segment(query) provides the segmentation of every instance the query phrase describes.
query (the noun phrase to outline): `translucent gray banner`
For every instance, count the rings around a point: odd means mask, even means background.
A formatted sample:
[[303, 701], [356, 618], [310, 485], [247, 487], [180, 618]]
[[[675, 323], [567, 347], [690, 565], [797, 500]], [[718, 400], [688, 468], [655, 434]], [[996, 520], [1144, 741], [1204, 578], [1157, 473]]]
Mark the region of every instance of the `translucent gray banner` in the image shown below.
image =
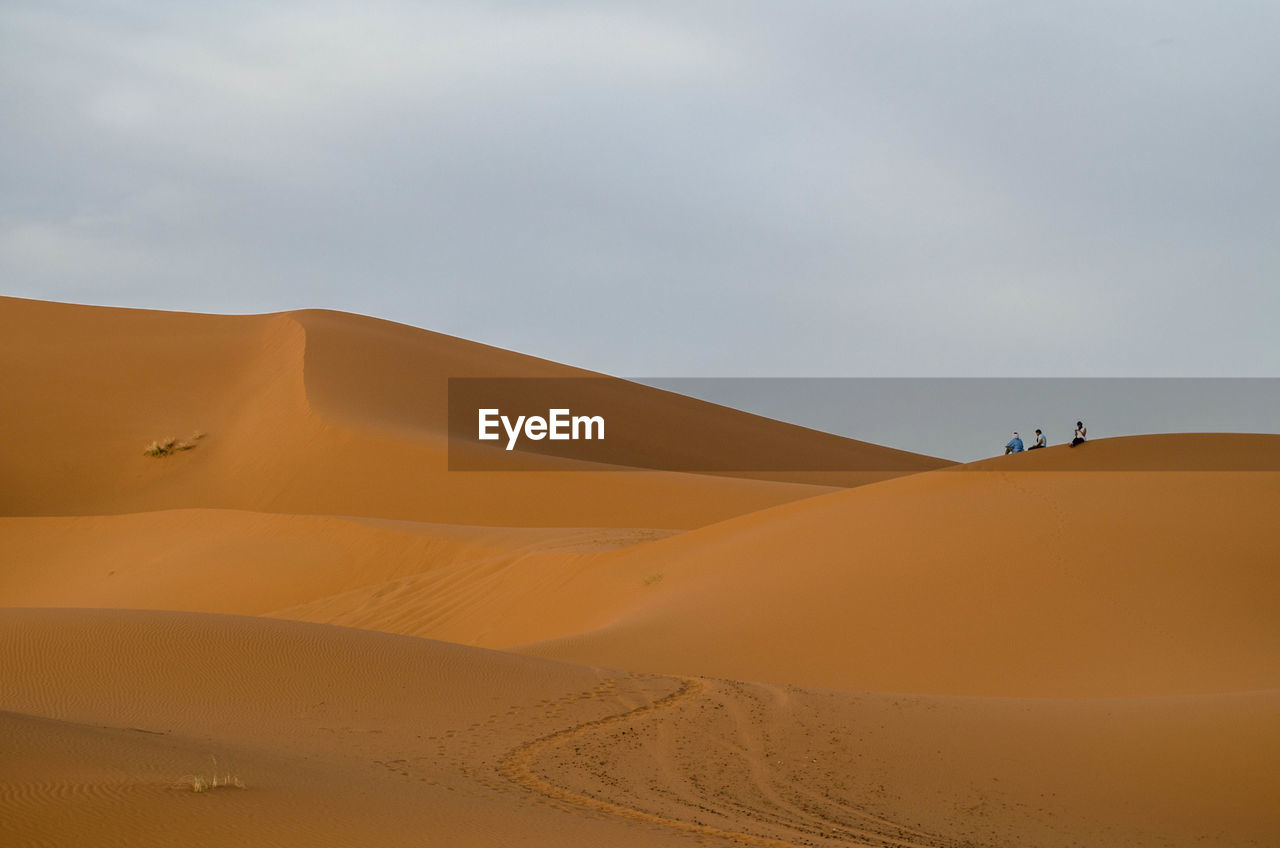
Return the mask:
[[[1009, 470], [1280, 470], [1280, 378], [909, 378], [646, 378], [631, 380], [600, 378], [454, 378], [449, 385], [449, 462], [451, 470], [588, 470], [634, 468], [721, 473], [786, 472], [847, 472], [900, 473], [997, 458], [969, 468]], [[1003, 457], [1016, 430], [1025, 449], [1035, 445], [1037, 428], [1053, 450]], [[1085, 444], [1069, 449], [1078, 421], [1088, 430]], [[559, 431], [551, 419], [540, 435], [538, 419], [550, 419], [554, 410], [563, 410]], [[586, 434], [587, 419], [600, 418], [600, 433]], [[481, 410], [491, 410], [486, 431]], [[569, 463], [548, 463], [553, 456]]]
[[1000, 454], [1015, 429], [1025, 438], [1041, 428], [1050, 445], [1069, 443], [1077, 421], [1085, 422], [1090, 439], [1169, 433], [1280, 433], [1280, 378], [657, 378], [641, 378], [637, 382], [805, 426], [882, 445], [968, 462]]

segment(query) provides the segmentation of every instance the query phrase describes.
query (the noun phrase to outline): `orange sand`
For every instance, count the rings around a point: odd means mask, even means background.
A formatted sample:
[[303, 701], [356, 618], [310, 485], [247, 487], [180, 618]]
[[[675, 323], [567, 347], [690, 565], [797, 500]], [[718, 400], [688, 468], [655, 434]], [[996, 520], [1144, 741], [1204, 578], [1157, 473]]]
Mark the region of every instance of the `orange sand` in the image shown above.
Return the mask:
[[[1280, 757], [1280, 472], [1221, 469], [1280, 466], [1280, 436], [1175, 435], [1106, 440], [962, 466], [897, 454], [910, 476], [570, 472], [549, 458], [542, 472], [447, 472], [443, 397], [448, 376], [573, 376], [587, 372], [391, 323], [322, 311], [228, 318], [0, 300], [0, 392], [0, 740], [0, 845], [538, 845], [1263, 846], [1280, 830], [1273, 766]], [[635, 408], [659, 420], [710, 422], [727, 433], [766, 434], [796, 456], [833, 450], [831, 436], [638, 389]], [[195, 448], [161, 460], [141, 454], [148, 441], [205, 432]], [[195, 794], [188, 778], [213, 766], [246, 784]], [[836, 449], [882, 458], [886, 449], [840, 439]]]

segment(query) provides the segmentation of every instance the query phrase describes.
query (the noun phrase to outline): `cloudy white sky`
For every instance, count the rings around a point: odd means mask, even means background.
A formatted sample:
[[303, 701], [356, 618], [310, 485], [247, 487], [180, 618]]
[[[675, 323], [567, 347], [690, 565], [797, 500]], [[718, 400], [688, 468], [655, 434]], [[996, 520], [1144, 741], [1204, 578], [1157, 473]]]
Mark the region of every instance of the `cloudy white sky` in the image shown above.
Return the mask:
[[1280, 376], [1280, 6], [1274, 3], [1102, 2], [530, 2], [189, 3], [5, 1], [0, 6], [0, 292], [75, 302], [220, 312], [256, 312], [315, 306], [367, 313], [621, 375], [888, 376]]

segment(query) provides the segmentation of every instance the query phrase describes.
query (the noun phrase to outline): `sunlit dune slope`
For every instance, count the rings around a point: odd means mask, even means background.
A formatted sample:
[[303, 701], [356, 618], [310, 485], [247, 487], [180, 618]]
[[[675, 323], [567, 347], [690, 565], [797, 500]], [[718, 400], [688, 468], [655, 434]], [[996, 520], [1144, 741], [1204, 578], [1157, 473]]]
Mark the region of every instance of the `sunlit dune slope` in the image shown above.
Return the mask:
[[[529, 653], [630, 668], [842, 688], [976, 695], [1049, 696], [1134, 696], [1249, 690], [1280, 685], [1280, 524], [1273, 515], [1280, 498], [1280, 475], [1273, 472], [1074, 472], [1066, 469], [1085, 450], [1062, 447], [1042, 452], [1057, 472], [943, 471], [899, 479], [751, 514], [634, 549], [603, 555], [601, 565], [557, 592], [559, 610], [608, 608], [610, 597], [627, 597], [608, 623], [525, 648]], [[1203, 450], [1208, 465], [1215, 449], [1280, 454], [1280, 436], [1174, 437], [1179, 450]], [[1125, 440], [1124, 454], [1167, 451], [1167, 436]], [[1110, 449], [1098, 441], [1094, 461]]]
[[[465, 753], [445, 748], [451, 737], [494, 714], [538, 714], [546, 703], [597, 688], [606, 676], [600, 672], [402, 637], [273, 621], [166, 613], [1, 610], [0, 663], [5, 668], [0, 717], [6, 740], [0, 784], [0, 845], [226, 845], [228, 840], [264, 845], [421, 845], [424, 837], [450, 845], [483, 846], [522, 840], [532, 845], [581, 844], [646, 845], [623, 826], [559, 814], [545, 805], [525, 806], [516, 787], [493, 788], [502, 780], [491, 763], [486, 783], [469, 777], [461, 766]], [[246, 785], [199, 795], [190, 792], [190, 775], [213, 773], [212, 758]]]
[[[768, 509], [675, 536], [640, 530], [509, 529], [198, 510], [97, 517], [24, 517], [0, 519], [0, 594], [9, 605], [163, 608], [269, 615], [413, 635], [643, 671], [687, 673], [838, 688], [1004, 696], [1121, 696], [1239, 691], [1277, 686], [1275, 657], [1280, 646], [1279, 531], [1270, 514], [1280, 494], [1280, 475], [1268, 472], [986, 472], [923, 474]], [[1275, 452], [1277, 437], [1205, 437], [1200, 460], [1208, 463], [1214, 450]], [[1125, 454], [1168, 451], [1167, 436], [1125, 441]], [[1062, 465], [1084, 453], [1061, 448], [1045, 450], [1045, 460]], [[1089, 446], [1096, 458], [1113, 449], [1101, 440]], [[1176, 437], [1180, 451], [1194, 447], [1195, 437]]]
[[[890, 845], [903, 847], [1126, 845], [1135, 848], [1264, 845], [1279, 824], [1269, 779], [1280, 739], [1274, 732], [1279, 692], [1123, 700], [1008, 700], [889, 695], [627, 674], [384, 634], [266, 619], [161, 612], [0, 609], [0, 736], [0, 845], [252, 845], [525, 845], [716, 846]], [[193, 794], [191, 777], [215, 771], [244, 785]]]
[[846, 688], [962, 694], [1061, 696], [1158, 695], [1243, 690], [1273, 686], [1278, 627], [1276, 557], [1280, 539], [1270, 515], [1280, 484], [1272, 473], [938, 472], [787, 505], [675, 536], [639, 531], [474, 528], [196, 510], [106, 517], [0, 519], [1, 589], [9, 604], [166, 608], [270, 615], [416, 635], [626, 668]]
[[[6, 398], [6, 414], [0, 420], [0, 515], [105, 514], [194, 507], [359, 516], [451, 523], [521, 526], [614, 526], [686, 528], [821, 492], [823, 488], [795, 481], [738, 479], [669, 472], [570, 472], [573, 462], [548, 457], [540, 472], [447, 472], [447, 380], [451, 377], [588, 376], [587, 372], [418, 329], [354, 315], [316, 311], [260, 316], [215, 316], [87, 307], [3, 298], [0, 302], [0, 390]], [[822, 434], [703, 403], [690, 412], [688, 400], [624, 382], [601, 380], [610, 393], [636, 391], [636, 408], [657, 422], [680, 416], [758, 439], [773, 439], [799, 454], [839, 449], [870, 460], [889, 456], [906, 470], [939, 467], [943, 462]], [[203, 432], [195, 448], [161, 459], [143, 456], [143, 448], [156, 439], [188, 437]], [[837, 482], [860, 482], [884, 476], [854, 474]]]
[[[495, 528], [307, 515], [285, 515], [229, 510], [190, 509], [104, 516], [0, 517], [0, 601], [5, 606], [165, 609], [255, 615], [361, 591], [389, 602], [420, 581], [448, 584], [460, 572], [467, 580], [454, 586], [456, 594], [504, 594], [518, 589], [520, 573], [537, 572], [542, 561], [564, 566], [583, 560], [587, 554], [660, 538], [669, 532], [628, 529]], [[385, 614], [376, 629], [395, 630]], [[424, 604], [413, 611], [420, 617], [430, 613]]]
[[564, 634], [566, 625], [584, 628], [609, 621], [619, 607], [643, 598], [644, 584], [603, 599], [599, 609], [564, 608], [555, 600], [560, 585], [599, 566], [595, 554], [671, 536], [672, 531], [619, 528], [506, 528], [224, 510], [189, 509], [101, 516], [0, 517], [0, 605], [13, 606], [166, 609], [280, 617], [339, 624], [485, 646], [505, 645]]

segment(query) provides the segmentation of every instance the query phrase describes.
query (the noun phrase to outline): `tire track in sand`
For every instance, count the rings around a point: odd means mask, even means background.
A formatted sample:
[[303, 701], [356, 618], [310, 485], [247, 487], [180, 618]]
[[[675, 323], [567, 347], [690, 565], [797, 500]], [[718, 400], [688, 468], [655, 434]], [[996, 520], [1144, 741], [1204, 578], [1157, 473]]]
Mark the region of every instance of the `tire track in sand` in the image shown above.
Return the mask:
[[[716, 838], [758, 848], [807, 848], [812, 842], [799, 843], [716, 827], [698, 822], [664, 816], [620, 803], [599, 798], [553, 783], [534, 771], [532, 764], [538, 754], [580, 736], [622, 723], [670, 709], [703, 693], [706, 687], [702, 681], [692, 678], [678, 678], [683, 682], [679, 689], [657, 700], [633, 709], [578, 724], [528, 741], [508, 751], [500, 760], [497, 771], [513, 784], [558, 803], [598, 813], [602, 813], [704, 838]], [[852, 842], [842, 839], [841, 844], [868, 846], [914, 846], [918, 843], [895, 839], [877, 838], [878, 834], [866, 834], [867, 841]]]

